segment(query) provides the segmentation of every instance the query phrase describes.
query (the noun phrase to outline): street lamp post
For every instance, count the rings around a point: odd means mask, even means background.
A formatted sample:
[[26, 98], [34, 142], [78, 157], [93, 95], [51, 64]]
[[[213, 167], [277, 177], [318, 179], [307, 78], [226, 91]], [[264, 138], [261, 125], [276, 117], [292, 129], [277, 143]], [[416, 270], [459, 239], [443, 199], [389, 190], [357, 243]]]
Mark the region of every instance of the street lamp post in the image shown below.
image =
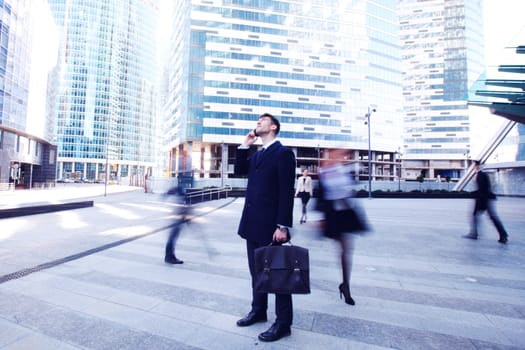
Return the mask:
[[318, 143], [317, 148], [317, 172], [319, 175], [320, 161], [320, 146]]
[[372, 175], [371, 168], [371, 125], [370, 119], [371, 113], [376, 112], [376, 108], [371, 106], [369, 106], [366, 115], [365, 114], [366, 119], [365, 123], [368, 127], [368, 196], [370, 200], [372, 196], [371, 193], [371, 180]]
[[397, 156], [398, 168], [398, 192], [401, 192], [400, 179], [401, 181], [402, 167], [401, 158], [402, 154], [400, 150], [400, 148], [399, 147], [397, 153], [396, 151]]
[[224, 186], [224, 153], [225, 155], [224, 146], [224, 141], [222, 141], [221, 144], [221, 161], [220, 165], [221, 175], [221, 188], [225, 187]]

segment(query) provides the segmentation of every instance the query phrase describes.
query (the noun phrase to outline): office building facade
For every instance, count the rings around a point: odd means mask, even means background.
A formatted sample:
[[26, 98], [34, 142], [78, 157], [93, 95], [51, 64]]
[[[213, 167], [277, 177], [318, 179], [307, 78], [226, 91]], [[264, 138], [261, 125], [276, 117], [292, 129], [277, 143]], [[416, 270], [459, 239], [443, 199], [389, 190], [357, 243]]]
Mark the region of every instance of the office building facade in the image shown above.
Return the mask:
[[99, 1], [49, 0], [50, 5], [61, 35], [57, 72], [53, 90], [53, 111], [56, 120], [55, 139], [58, 149], [58, 179], [72, 181], [113, 181], [123, 184], [140, 185], [154, 165], [155, 123], [158, 111], [156, 89], [157, 69], [156, 52], [156, 28], [158, 13], [158, 1], [150, 0], [121, 1], [117, 0]]
[[[190, 173], [197, 178], [231, 178], [236, 149], [262, 113], [271, 113], [281, 121], [280, 141], [294, 150], [298, 163], [298, 172], [308, 168], [314, 175], [325, 150], [334, 147], [352, 150], [351, 158], [361, 164], [360, 171], [363, 178], [368, 178], [368, 126], [371, 133], [372, 175], [374, 179], [392, 180], [396, 177], [395, 154], [401, 143], [401, 79], [400, 48], [398, 44], [396, 1], [281, 1], [263, 0], [241, 1], [235, 0], [203, 1], [175, 0], [172, 5], [170, 50], [167, 61], [164, 115], [165, 149], [170, 158], [165, 171], [173, 177]], [[370, 124], [365, 124], [366, 114], [370, 114]]]
[[[32, 67], [36, 61], [35, 57], [42, 59], [44, 52], [39, 50], [35, 43], [39, 39], [38, 34], [49, 30], [50, 21], [44, 23], [43, 19], [50, 19], [49, 9], [45, 0], [23, 1], [0, 1], [0, 190], [49, 186], [54, 185], [55, 175], [56, 148], [52, 144], [52, 121], [46, 117], [45, 104], [30, 109], [32, 87], [38, 79], [45, 85], [47, 71], [41, 70], [44, 75], [33, 72]], [[52, 37], [47, 38], [51, 43]]]
[[472, 109], [468, 104], [468, 91], [484, 71], [483, 16], [481, 0], [431, 0], [427, 1], [399, 0], [400, 35], [402, 48], [403, 68], [404, 124], [404, 137], [403, 158], [404, 178], [415, 178], [422, 174], [425, 178], [459, 179], [467, 168], [469, 159], [474, 156], [470, 153], [470, 138]]

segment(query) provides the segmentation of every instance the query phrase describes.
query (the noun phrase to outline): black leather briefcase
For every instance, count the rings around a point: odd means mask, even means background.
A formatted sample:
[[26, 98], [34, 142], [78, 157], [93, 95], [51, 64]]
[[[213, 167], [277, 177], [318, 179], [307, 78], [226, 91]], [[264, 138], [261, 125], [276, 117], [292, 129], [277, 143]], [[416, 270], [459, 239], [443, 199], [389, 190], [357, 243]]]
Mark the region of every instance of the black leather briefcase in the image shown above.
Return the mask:
[[270, 245], [255, 249], [254, 256], [256, 273], [254, 289], [258, 292], [281, 294], [310, 294], [309, 268], [309, 254], [308, 249], [302, 247], [291, 245]]

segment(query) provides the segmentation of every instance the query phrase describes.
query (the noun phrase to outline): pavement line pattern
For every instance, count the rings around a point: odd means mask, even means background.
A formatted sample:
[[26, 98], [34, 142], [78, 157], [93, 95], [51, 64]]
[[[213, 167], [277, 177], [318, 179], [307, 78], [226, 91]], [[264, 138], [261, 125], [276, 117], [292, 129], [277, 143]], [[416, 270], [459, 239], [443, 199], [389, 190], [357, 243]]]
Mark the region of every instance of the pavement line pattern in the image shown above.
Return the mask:
[[[75, 254], [48, 262], [32, 267], [20, 270], [15, 272], [0, 276], [0, 284], [4, 283], [11, 280], [21, 278], [30, 274], [54, 267], [59, 265], [91, 255], [132, 241], [146, 237], [171, 228], [175, 223], [147, 232], [113, 242], [97, 247]], [[211, 209], [207, 211], [191, 217], [185, 221], [191, 221], [198, 217], [206, 215], [226, 207], [235, 201], [238, 198], [233, 198], [233, 199], [217, 207]]]
[[[184, 227], [176, 246], [177, 256], [185, 261], [182, 265], [166, 265], [163, 260], [167, 230], [78, 259], [0, 285], [0, 350], [38, 349], [43, 350], [117, 349], [194, 350], [238, 349], [313, 350], [458, 349], [525, 350], [525, 274], [523, 200], [505, 199], [498, 201], [498, 210], [513, 238], [508, 245], [497, 244], [497, 234], [489, 220], [482, 220], [478, 241], [460, 239], [467, 227], [472, 202], [467, 200], [362, 200], [374, 232], [355, 239], [351, 287], [356, 306], [347, 306], [339, 297], [337, 286], [340, 282], [339, 247], [335, 242], [321, 237], [318, 224], [321, 215], [312, 210], [306, 224], [296, 223], [292, 230], [294, 244], [309, 248], [310, 254], [311, 294], [294, 296], [294, 317], [291, 336], [270, 344], [259, 342], [256, 335], [268, 328], [274, 318], [274, 297], [269, 297], [268, 322], [245, 328], [237, 327], [235, 322], [249, 311], [251, 298], [250, 279], [245, 253], [245, 242], [236, 234], [243, 201], [239, 199], [220, 210], [208, 214], [212, 202], [196, 208], [196, 213], [204, 213]], [[5, 237], [0, 248], [7, 266], [17, 261], [32, 261], [31, 251], [42, 247], [48, 249], [66, 239], [78, 240], [61, 250], [39, 255], [41, 263], [127, 237], [129, 226], [141, 228], [146, 232], [172, 223], [172, 204], [158, 200], [153, 196], [137, 194], [136, 200], [127, 196], [118, 201], [110, 198], [105, 208], [80, 210], [74, 218], [86, 226], [47, 226], [34, 217], [29, 221], [17, 220], [18, 226], [40, 238], [45, 231], [50, 233], [46, 241], [27, 242], [23, 233]], [[294, 216], [299, 219], [301, 206], [297, 199]], [[20, 252], [23, 248], [30, 252], [26, 259]], [[52, 233], [60, 231], [51, 243]]]

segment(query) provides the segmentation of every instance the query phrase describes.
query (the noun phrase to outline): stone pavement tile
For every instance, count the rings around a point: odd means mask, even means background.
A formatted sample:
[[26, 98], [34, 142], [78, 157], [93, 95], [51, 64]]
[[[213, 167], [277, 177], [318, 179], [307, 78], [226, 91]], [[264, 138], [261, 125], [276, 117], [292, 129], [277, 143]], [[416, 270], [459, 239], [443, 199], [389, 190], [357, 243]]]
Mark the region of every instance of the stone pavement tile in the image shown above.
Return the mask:
[[498, 302], [519, 306], [523, 306], [524, 301], [523, 296], [523, 291], [512, 291], [506, 290], [501, 294], [496, 292], [492, 293], [490, 289], [482, 291], [474, 290], [466, 290], [450, 288], [441, 288], [437, 287], [431, 288], [427, 286], [422, 286], [416, 281], [410, 284], [405, 283], [404, 288], [411, 291], [427, 293], [431, 293], [444, 296], [466, 299], [466, 300], [470, 299], [482, 301], [489, 300], [498, 300]]
[[31, 331], [13, 323], [3, 319], [3, 314], [1, 319], [0, 317], [0, 349], [5, 349], [3, 348], [18, 342], [27, 337], [31, 336]]
[[23, 280], [16, 280], [4, 286], [4, 289], [36, 297], [47, 302], [81, 311], [103, 308], [102, 302], [119, 304], [139, 309], [149, 310], [162, 301], [146, 296], [130, 293], [120, 289], [111, 288], [104, 285], [98, 285], [75, 280], [57, 275], [47, 274], [47, 278], [43, 279], [42, 277], [46, 273], [42, 273], [39, 280], [41, 282], [35, 286], [33, 279]]
[[22, 324], [24, 321], [38, 317], [52, 310], [54, 306], [36, 299], [1, 289], [0, 290], [0, 318], [13, 322], [17, 324]]
[[[210, 334], [205, 334], [201, 344], [202, 348], [210, 348], [210, 336], [212, 343], [214, 339], [218, 342], [222, 335], [228, 338], [224, 338], [225, 348], [230, 346], [241, 349], [246, 348], [251, 345], [263, 348], [280, 349], [320, 349], [324, 348], [331, 349], [379, 349], [379, 348], [355, 341], [343, 340], [335, 337], [318, 334], [307, 331], [298, 326], [296, 321], [292, 327], [292, 336], [284, 339], [278, 343], [268, 344], [257, 341], [257, 335], [265, 330], [271, 325], [272, 321], [255, 325], [250, 327], [236, 327], [235, 322], [241, 316], [234, 316], [208, 310], [199, 309], [181, 304], [176, 304], [169, 302], [158, 306], [154, 311], [162, 314], [171, 315], [176, 315], [176, 317], [211, 327], [215, 330]], [[235, 347], [229, 340], [229, 333], [240, 334], [248, 338]], [[270, 302], [270, 308], [274, 307]]]
[[49, 286], [47, 286], [43, 283], [36, 285], [30, 282], [29, 283], [16, 281], [13, 281], [2, 287], [3, 291], [8, 291], [13, 293], [12, 297], [19, 298], [26, 297], [34, 303], [42, 302], [49, 306], [54, 305], [67, 308], [74, 309], [78, 311], [93, 310], [98, 310], [102, 307], [100, 299], [88, 298], [85, 296], [65, 291]]
[[141, 340], [140, 347], [134, 350], [140, 349], [144, 349], [167, 350], [175, 350], [173, 349], [182, 350], [200, 350], [200, 348], [174, 341], [168, 338], [156, 336], [150, 336], [152, 335], [146, 337]]
[[524, 319], [523, 315], [519, 310], [519, 306], [510, 304], [503, 303], [498, 300], [479, 300], [468, 298], [451, 297], [442, 295], [433, 294], [431, 290], [424, 292], [420, 292], [404, 290], [396, 290], [392, 289], [359, 285], [353, 289], [358, 291], [362, 294], [375, 299], [396, 301], [413, 304], [421, 305], [436, 306], [436, 307], [475, 312], [479, 312], [485, 314], [499, 315], [513, 318]]
[[129, 328], [118, 323], [97, 318], [67, 310], [55, 309], [44, 317], [26, 322], [32, 327], [49, 336], [59, 339], [91, 349], [141, 349], [144, 342], [151, 344], [159, 343], [165, 348], [185, 348], [185, 344], [158, 336], [139, 330]]
[[519, 320], [512, 318], [490, 315], [486, 315], [489, 320], [493, 323], [494, 327], [499, 329], [503, 332], [505, 336], [509, 338], [514, 345], [525, 348], [525, 319]]
[[[373, 299], [365, 297], [356, 298], [357, 307], [349, 307], [342, 303], [340, 307], [334, 307], [328, 303], [324, 306], [320, 303], [314, 306], [314, 301], [308, 301], [308, 310], [315, 310], [318, 315], [328, 315], [355, 320], [371, 322], [383, 325], [387, 325], [420, 331], [427, 331], [448, 334], [452, 336], [466, 337], [467, 335], [471, 338], [504, 344], [509, 342], [507, 338], [503, 336], [502, 330], [495, 326], [483, 315], [478, 313], [459, 311], [452, 309], [405, 303], [396, 303], [381, 299]], [[325, 312], [322, 310], [330, 310]]]
[[162, 300], [194, 307], [225, 312], [241, 317], [248, 311], [249, 305], [248, 293], [244, 292], [244, 298], [216, 292], [209, 284], [208, 288], [195, 289], [184, 286], [183, 281], [180, 286], [167, 281], [163, 282], [146, 280], [134, 277], [115, 276], [107, 274], [103, 272], [93, 272], [92, 274], [78, 277], [84, 281], [91, 283], [104, 285], [139, 295], [144, 295]]
[[469, 339], [465, 338], [431, 332], [422, 331], [413, 329], [362, 320], [339, 317], [325, 314], [320, 314], [316, 320], [314, 331], [343, 338], [358, 339], [363, 342], [388, 347], [407, 349], [475, 349]]
[[80, 348], [38, 333], [28, 329], [19, 326], [15, 326], [11, 323], [7, 323], [0, 320], [0, 349], [5, 350], [32, 350], [36, 349], [43, 350], [71, 350], [80, 349]]
[[[224, 343], [233, 348], [242, 348], [250, 340], [245, 336], [228, 333], [218, 332], [211, 322], [206, 328], [205, 316], [201, 315], [194, 320], [188, 319], [188, 315], [195, 314], [199, 315], [199, 309], [195, 308], [186, 315], [175, 313], [170, 317], [163, 316], [118, 303], [98, 300], [99, 305], [88, 308], [82, 307], [82, 299], [77, 303], [70, 303], [67, 296], [61, 293], [59, 298], [52, 296], [57, 290], [50, 286], [48, 292], [37, 292], [35, 296], [47, 303], [52, 303], [58, 307], [50, 311], [46, 315], [47, 323], [40, 319], [26, 320], [26, 324], [48, 335], [76, 343], [90, 348], [125, 349], [139, 348], [145, 336], [152, 337], [153, 332], [159, 332], [159, 325], [165, 325], [164, 333], [160, 336], [201, 348], [214, 349], [218, 341], [222, 339]], [[73, 327], [84, 330], [85, 334], [80, 335]], [[87, 295], [83, 299], [90, 299]], [[69, 319], [72, 323], [66, 323]], [[235, 325], [234, 320], [230, 324]], [[83, 310], [82, 314], [77, 312]], [[75, 309], [78, 304], [79, 308]]]

